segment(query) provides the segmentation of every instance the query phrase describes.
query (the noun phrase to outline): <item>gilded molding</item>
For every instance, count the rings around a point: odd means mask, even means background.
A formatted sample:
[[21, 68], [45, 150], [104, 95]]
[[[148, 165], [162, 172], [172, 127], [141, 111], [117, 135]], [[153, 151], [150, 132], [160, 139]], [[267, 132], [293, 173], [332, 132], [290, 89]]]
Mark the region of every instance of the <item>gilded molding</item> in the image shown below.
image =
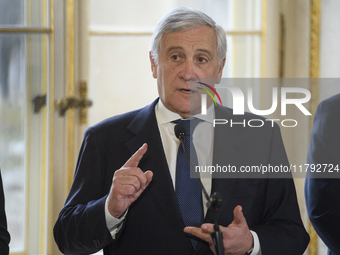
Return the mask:
[[[311, 0], [310, 15], [310, 79], [310, 88], [311, 96], [310, 107], [310, 111], [314, 114], [316, 110], [317, 106], [319, 102], [319, 79], [320, 51], [320, 34], [321, 0]], [[308, 230], [310, 237], [310, 242], [308, 250], [309, 255], [318, 255], [318, 237], [315, 231], [310, 222], [309, 222], [308, 226]], [[314, 118], [310, 117], [309, 132], [311, 132], [312, 127]]]
[[318, 255], [318, 236], [313, 227], [310, 221], [308, 223], [308, 230], [310, 237], [310, 242], [308, 248], [308, 254], [311, 255]]
[[[31, 117], [32, 109], [32, 105], [28, 102], [27, 123], [27, 128], [28, 126], [27, 135], [27, 171], [27, 175], [26, 184], [27, 186], [25, 190], [27, 203], [26, 205], [27, 209], [26, 218], [25, 235], [26, 233], [25, 243], [25, 247], [23, 253], [26, 254], [28, 253], [29, 238], [29, 229], [28, 225], [30, 217], [30, 212], [29, 208], [30, 202], [30, 198], [31, 182], [31, 127], [31, 123], [32, 115]], [[27, 35], [27, 54], [28, 72], [27, 97], [26, 101], [30, 102], [32, 95], [32, 40], [31, 35]], [[31, 26], [31, 0], [27, 0], [27, 7], [29, 11], [27, 17], [27, 24]]]
[[51, 31], [49, 44], [50, 46], [50, 75], [49, 79], [50, 83], [49, 94], [49, 152], [48, 166], [49, 170], [49, 188], [48, 201], [50, 201], [48, 207], [49, 214], [48, 217], [48, 245], [47, 250], [48, 254], [52, 254], [52, 248], [54, 243], [54, 239], [52, 234], [50, 230], [54, 229], [53, 228], [54, 222], [53, 214], [50, 212], [53, 212], [53, 188], [54, 166], [53, 162], [54, 146], [54, 103], [54, 61], [54, 0], [49, 0], [49, 23]]
[[[267, 39], [267, 0], [262, 0], [262, 14], [261, 29], [260, 33], [261, 37], [261, 78], [265, 78], [266, 76], [266, 59]], [[262, 94], [264, 94], [264, 88], [262, 88]]]
[[[319, 78], [320, 72], [319, 68], [320, 60], [320, 31], [321, 9], [321, 0], [311, 0], [310, 22], [311, 26], [310, 31], [310, 79], [311, 77], [310, 90], [312, 96], [310, 103], [310, 109], [313, 114], [317, 107], [319, 100], [319, 86], [318, 79], [312, 79], [315, 78]], [[310, 130], [313, 123], [312, 124], [312, 117], [310, 120]]]
[[285, 46], [286, 32], [284, 15], [281, 12], [280, 17], [280, 47], [279, 72], [279, 78], [284, 78], [284, 69], [285, 51]]
[[[67, 64], [66, 62], [67, 70], [67, 97], [75, 97], [75, 0], [67, 0], [66, 3], [67, 33]], [[73, 180], [74, 170], [74, 160], [75, 128], [75, 109], [69, 109], [67, 116], [67, 138], [68, 142], [67, 149], [68, 154], [67, 165], [67, 193], [71, 186]]]
[[310, 21], [311, 25], [310, 44], [310, 78], [319, 78], [319, 69], [320, 47], [320, 22], [321, 4], [321, 0], [311, 0], [311, 9], [310, 16], [311, 14]]
[[4, 27], [0, 27], [0, 33], [17, 33], [34, 34], [48, 34], [52, 33], [52, 30], [49, 28], [12, 28], [14, 27], [8, 28]]
[[[262, 9], [261, 32], [260, 37], [261, 35], [261, 64], [260, 77], [262, 78], [266, 78], [266, 68], [267, 58], [266, 60], [267, 52], [267, 18], [268, 20], [267, 13], [267, 0], [262, 0]], [[261, 99], [267, 98], [266, 97], [266, 88], [265, 84], [261, 84]], [[261, 100], [261, 108], [265, 110], [265, 100]]]
[[[88, 97], [88, 89], [87, 82], [83, 81], [82, 81], [80, 82], [79, 83], [79, 93], [80, 99], [86, 101]], [[79, 110], [79, 118], [80, 124], [87, 124], [88, 118], [88, 107], [80, 107]], [[92, 102], [91, 100], [91, 104], [92, 106]]]

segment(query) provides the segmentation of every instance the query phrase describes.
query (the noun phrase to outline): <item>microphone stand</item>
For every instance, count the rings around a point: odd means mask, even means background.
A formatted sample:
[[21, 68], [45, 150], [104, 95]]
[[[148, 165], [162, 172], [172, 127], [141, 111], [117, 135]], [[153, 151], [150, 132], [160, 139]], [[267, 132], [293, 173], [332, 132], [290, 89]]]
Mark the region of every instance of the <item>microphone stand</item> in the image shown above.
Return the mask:
[[[196, 176], [196, 178], [200, 185], [204, 195], [207, 201], [206, 205], [208, 210], [211, 209], [213, 213], [214, 229], [214, 231], [210, 236], [214, 249], [216, 255], [222, 255], [224, 254], [222, 233], [219, 228], [219, 226], [217, 222], [217, 218], [216, 213], [222, 203], [222, 199], [221, 194], [217, 192], [213, 193], [209, 198], [209, 196], [199, 176], [195, 171], [194, 167], [191, 162], [186, 150], [185, 145], [185, 130], [183, 126], [184, 130], [180, 130], [183, 132], [180, 132], [178, 136], [176, 135], [181, 142], [183, 150], [188, 161], [190, 165], [190, 168], [192, 171]], [[181, 126], [182, 125], [178, 124], [175, 126], [179, 125]]]
[[216, 192], [211, 195], [211, 196], [207, 203], [207, 207], [213, 211], [214, 228], [214, 232], [210, 235], [211, 239], [214, 249], [216, 255], [222, 255], [224, 254], [222, 233], [219, 228], [219, 226], [217, 222], [217, 218], [216, 213], [218, 210], [222, 202], [222, 198], [220, 194], [221, 193]]

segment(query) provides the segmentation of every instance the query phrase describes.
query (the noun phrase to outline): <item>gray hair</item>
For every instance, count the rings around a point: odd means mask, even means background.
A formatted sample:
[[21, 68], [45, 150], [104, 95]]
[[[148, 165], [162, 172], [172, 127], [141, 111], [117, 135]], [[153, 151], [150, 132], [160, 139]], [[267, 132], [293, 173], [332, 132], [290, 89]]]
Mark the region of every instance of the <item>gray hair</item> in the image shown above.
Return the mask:
[[223, 60], [226, 56], [227, 47], [226, 36], [224, 29], [220, 26], [215, 23], [209, 16], [204, 13], [200, 11], [185, 7], [177, 7], [172, 10], [165, 15], [160, 21], [157, 26], [153, 34], [151, 42], [150, 49], [151, 55], [156, 64], [158, 64], [158, 60], [161, 44], [163, 34], [168, 33], [181, 31], [185, 30], [189, 30], [195, 28], [199, 26], [207, 26], [213, 28], [215, 32], [217, 40], [217, 49], [219, 66], [221, 66]]

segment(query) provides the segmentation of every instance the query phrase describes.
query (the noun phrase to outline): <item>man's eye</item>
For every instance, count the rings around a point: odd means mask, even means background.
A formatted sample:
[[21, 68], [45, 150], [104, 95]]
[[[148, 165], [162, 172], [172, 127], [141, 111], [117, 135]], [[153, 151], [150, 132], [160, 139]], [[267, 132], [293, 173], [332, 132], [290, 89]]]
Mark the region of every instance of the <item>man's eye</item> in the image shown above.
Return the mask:
[[198, 61], [201, 63], [203, 63], [207, 61], [205, 58], [201, 57], [197, 59], [199, 60]]
[[181, 58], [177, 55], [174, 55], [170, 57], [172, 58], [172, 59], [176, 61], [180, 59]]

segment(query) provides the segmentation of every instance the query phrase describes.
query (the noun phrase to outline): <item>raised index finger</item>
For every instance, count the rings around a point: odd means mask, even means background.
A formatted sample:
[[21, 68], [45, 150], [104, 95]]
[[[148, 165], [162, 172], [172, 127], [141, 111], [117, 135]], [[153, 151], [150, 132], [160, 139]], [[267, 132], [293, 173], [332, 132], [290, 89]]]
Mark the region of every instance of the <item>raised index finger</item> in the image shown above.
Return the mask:
[[137, 167], [140, 161], [147, 150], [148, 147], [146, 143], [144, 143], [128, 160], [124, 165], [123, 167]]

